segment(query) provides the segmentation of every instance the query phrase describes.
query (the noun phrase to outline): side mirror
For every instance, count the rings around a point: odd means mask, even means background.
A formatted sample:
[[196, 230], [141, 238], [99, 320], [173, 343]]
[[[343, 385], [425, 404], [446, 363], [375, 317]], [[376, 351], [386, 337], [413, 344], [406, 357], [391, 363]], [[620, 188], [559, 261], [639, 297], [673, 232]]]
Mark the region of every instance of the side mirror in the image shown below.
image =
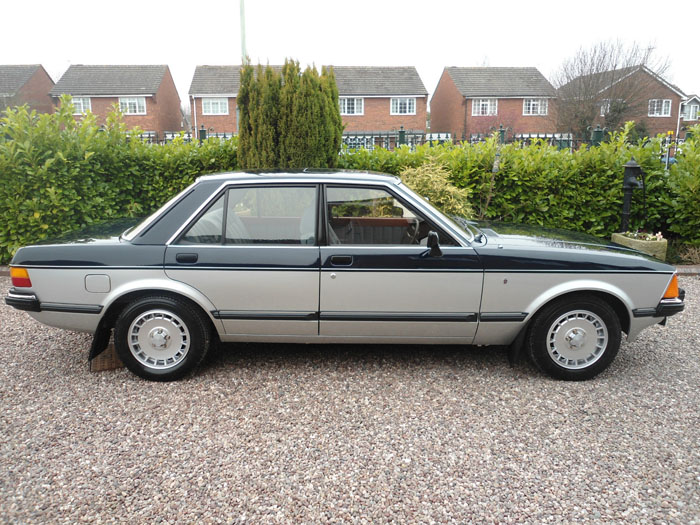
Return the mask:
[[427, 239], [427, 245], [430, 250], [429, 255], [433, 257], [441, 257], [443, 254], [441, 249], [439, 245], [439, 238], [438, 233], [434, 231], [429, 231]]

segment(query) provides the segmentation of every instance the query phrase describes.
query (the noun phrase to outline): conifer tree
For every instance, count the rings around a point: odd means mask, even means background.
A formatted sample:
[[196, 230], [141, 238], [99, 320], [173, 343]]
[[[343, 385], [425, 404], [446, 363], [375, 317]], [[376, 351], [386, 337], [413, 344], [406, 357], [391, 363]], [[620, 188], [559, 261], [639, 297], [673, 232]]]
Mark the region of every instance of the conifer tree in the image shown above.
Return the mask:
[[239, 129], [239, 154], [241, 167], [245, 169], [278, 168], [334, 167], [337, 163], [342, 134], [342, 124], [339, 111], [337, 86], [332, 70], [323, 69], [321, 76], [314, 67], [308, 67], [302, 74], [298, 62], [288, 59], [283, 66], [281, 76], [271, 67], [264, 68], [259, 65], [256, 70], [249, 66], [241, 68], [241, 85], [238, 102], [241, 115]]

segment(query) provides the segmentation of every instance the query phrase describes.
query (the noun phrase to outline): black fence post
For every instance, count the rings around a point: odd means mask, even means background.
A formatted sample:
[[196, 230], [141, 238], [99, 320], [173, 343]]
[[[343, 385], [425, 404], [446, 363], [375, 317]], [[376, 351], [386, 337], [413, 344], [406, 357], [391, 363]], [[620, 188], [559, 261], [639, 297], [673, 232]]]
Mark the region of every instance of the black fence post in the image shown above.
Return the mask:
[[636, 188], [641, 188], [642, 184], [637, 177], [643, 172], [640, 166], [633, 157], [624, 165], [623, 186], [623, 203], [621, 223], [621, 232], [623, 233], [629, 230], [629, 220], [632, 196], [633, 190]]

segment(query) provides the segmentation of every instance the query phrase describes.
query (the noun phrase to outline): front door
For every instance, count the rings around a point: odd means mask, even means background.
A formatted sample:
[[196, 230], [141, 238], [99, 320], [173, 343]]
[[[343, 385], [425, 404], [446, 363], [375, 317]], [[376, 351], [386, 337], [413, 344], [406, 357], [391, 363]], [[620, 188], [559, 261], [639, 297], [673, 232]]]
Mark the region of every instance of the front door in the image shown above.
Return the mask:
[[[385, 188], [375, 187], [362, 188], [338, 185], [326, 187], [325, 211], [328, 245], [321, 247], [320, 335], [384, 340], [471, 343], [476, 331], [481, 295], [483, 274], [476, 254], [472, 248], [462, 246], [409, 204]], [[426, 243], [429, 231], [438, 232], [442, 256], [431, 255]]]
[[316, 242], [318, 189], [315, 185], [237, 186], [224, 190], [178, 239], [167, 248], [165, 258], [166, 273], [170, 278], [189, 284], [208, 297], [217, 308], [213, 315], [221, 320], [227, 334], [278, 336], [316, 336], [318, 332], [319, 278], [319, 249]]

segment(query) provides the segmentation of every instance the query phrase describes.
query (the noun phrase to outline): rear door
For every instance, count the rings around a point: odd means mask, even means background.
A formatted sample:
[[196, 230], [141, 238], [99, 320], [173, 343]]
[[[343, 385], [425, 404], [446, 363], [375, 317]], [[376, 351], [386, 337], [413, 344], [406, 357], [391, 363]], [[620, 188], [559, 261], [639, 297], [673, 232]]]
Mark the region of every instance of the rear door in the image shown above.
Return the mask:
[[320, 267], [319, 248], [316, 241], [318, 189], [316, 185], [262, 185], [234, 186], [221, 192], [173, 244], [167, 247], [165, 257], [166, 274], [171, 278], [189, 284], [207, 296], [217, 309], [212, 315], [221, 320], [227, 334], [250, 335], [314, 336], [318, 334], [319, 272]]
[[[328, 245], [321, 247], [320, 335], [353, 338], [370, 338], [400, 341], [471, 342], [476, 332], [481, 295], [483, 274], [477, 255], [472, 248], [463, 246], [412, 205], [387, 188], [330, 185], [325, 188], [325, 217]], [[426, 243], [430, 230], [439, 233], [442, 256], [431, 256]]]

